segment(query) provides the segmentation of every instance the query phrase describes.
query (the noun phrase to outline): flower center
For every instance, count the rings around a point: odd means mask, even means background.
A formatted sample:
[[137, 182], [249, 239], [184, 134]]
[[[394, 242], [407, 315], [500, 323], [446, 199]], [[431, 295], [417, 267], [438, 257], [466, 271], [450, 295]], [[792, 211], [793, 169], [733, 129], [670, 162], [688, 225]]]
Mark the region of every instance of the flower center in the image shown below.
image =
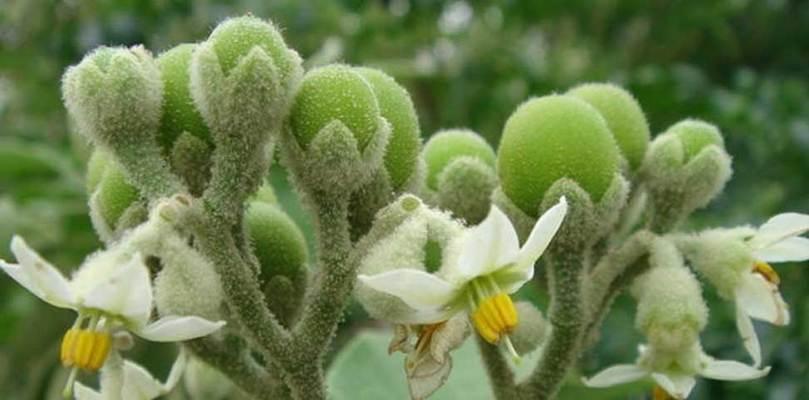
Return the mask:
[[780, 278], [776, 271], [771, 267], [768, 263], [760, 261], [755, 261], [753, 267], [753, 272], [759, 274], [763, 277], [769, 282], [777, 286], [780, 284]]
[[487, 297], [479, 303], [477, 308], [472, 315], [472, 320], [477, 331], [489, 343], [496, 344], [502, 336], [511, 333], [518, 323], [518, 319], [515, 307], [510, 297], [507, 294], [502, 293]]
[[652, 400], [672, 400], [676, 399], [658, 385], [655, 385], [653, 390], [652, 393]]
[[111, 335], [105, 319], [95, 316], [90, 317], [88, 326], [82, 327], [87, 317], [80, 314], [75, 323], [65, 334], [62, 340], [60, 352], [60, 358], [63, 366], [72, 368], [63, 393], [64, 397], [69, 398], [71, 394], [73, 383], [76, 377], [77, 370], [81, 369], [90, 372], [98, 371], [104, 363], [110, 352], [112, 344]]
[[472, 280], [471, 285], [473, 290], [469, 291], [469, 299], [471, 313], [470, 317], [475, 328], [482, 338], [491, 344], [498, 344], [502, 339], [515, 360], [520, 359], [508, 336], [518, 324], [518, 317], [516, 309], [509, 295], [502, 291], [491, 277], [487, 276]]

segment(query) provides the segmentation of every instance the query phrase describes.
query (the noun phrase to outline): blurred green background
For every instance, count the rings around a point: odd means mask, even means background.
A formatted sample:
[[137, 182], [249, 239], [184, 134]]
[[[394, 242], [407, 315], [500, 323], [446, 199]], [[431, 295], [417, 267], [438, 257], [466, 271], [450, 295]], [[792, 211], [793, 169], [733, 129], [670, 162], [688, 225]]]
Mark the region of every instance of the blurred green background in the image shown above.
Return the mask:
[[[609, 80], [623, 85], [637, 96], [655, 133], [684, 117], [702, 118], [720, 125], [733, 158], [734, 178], [719, 200], [691, 220], [693, 227], [759, 223], [779, 211], [809, 211], [809, 2], [780, 0], [664, 1], [554, 1], [444, 2], [424, 0], [361, 1], [183, 1], [3, 0], [0, 9], [0, 258], [11, 259], [6, 243], [18, 232], [53, 262], [69, 270], [100, 245], [88, 222], [83, 173], [86, 145], [71, 132], [60, 97], [59, 79], [65, 68], [99, 45], [144, 44], [157, 54], [183, 42], [201, 41], [224, 17], [249, 13], [276, 21], [283, 29], [287, 42], [305, 58], [307, 68], [337, 61], [381, 67], [408, 88], [415, 100], [424, 138], [441, 128], [468, 126], [497, 146], [503, 123], [516, 106], [530, 96], [565, 90], [580, 82]], [[62, 383], [56, 355], [59, 338], [74, 316], [44, 305], [5, 277], [0, 277], [0, 398], [47, 399], [49, 382]], [[691, 398], [809, 399], [809, 272], [806, 265], [781, 265], [782, 290], [793, 311], [793, 323], [785, 328], [758, 326], [772, 373], [763, 381], [738, 383], [702, 381]], [[582, 372], [589, 373], [613, 363], [634, 361], [638, 336], [632, 325], [632, 303], [622, 299], [605, 325], [603, 340], [582, 362]], [[747, 361], [735, 330], [732, 307], [718, 300], [711, 288], [705, 288], [713, 313], [703, 340], [707, 352], [718, 357]], [[645, 386], [632, 386], [620, 391], [583, 391], [574, 384], [561, 397], [616, 398], [643, 398]], [[172, 357], [171, 347], [142, 347], [133, 356], [164, 374]], [[280, 172], [273, 179], [289, 212], [306, 226], [306, 222]], [[354, 305], [344, 331], [363, 324], [363, 313]]]

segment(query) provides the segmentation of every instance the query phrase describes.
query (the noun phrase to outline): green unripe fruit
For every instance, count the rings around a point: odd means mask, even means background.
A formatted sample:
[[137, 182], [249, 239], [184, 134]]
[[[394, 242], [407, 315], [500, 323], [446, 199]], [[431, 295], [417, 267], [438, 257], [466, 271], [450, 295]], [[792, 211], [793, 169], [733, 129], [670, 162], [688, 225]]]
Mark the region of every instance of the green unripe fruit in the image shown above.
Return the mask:
[[444, 168], [457, 158], [467, 156], [477, 158], [494, 169], [496, 156], [491, 146], [480, 136], [471, 130], [459, 129], [452, 129], [439, 132], [432, 136], [424, 146], [423, 154], [427, 167], [427, 186], [434, 190], [438, 190], [438, 178]]
[[245, 220], [248, 231], [253, 241], [256, 256], [262, 267], [261, 281], [268, 282], [273, 276], [282, 275], [294, 281], [299, 275], [300, 270], [304, 268], [307, 257], [306, 243], [302, 232], [289, 216], [288, 216], [277, 206], [254, 200], [248, 207]]
[[650, 139], [649, 125], [640, 106], [636, 100], [629, 92], [618, 86], [606, 83], [592, 83], [578, 86], [567, 93], [578, 97], [597, 109], [605, 120], [619, 148], [629, 164], [631, 170], [637, 169], [642, 161]]
[[253, 48], [257, 46], [266, 52], [272, 59], [282, 76], [288, 77], [293, 67], [291, 57], [287, 52], [287, 47], [282, 37], [276, 28], [270, 23], [254, 16], [244, 16], [229, 19], [218, 25], [211, 35], [209, 39], [218, 58], [223, 72], [227, 75]]
[[305, 76], [295, 100], [291, 113], [290, 121], [293, 132], [301, 146], [305, 148], [323, 127], [336, 120], [341, 122], [352, 132], [360, 150], [364, 149], [379, 127], [380, 109], [373, 91], [369, 83], [351, 67], [343, 65], [332, 65], [313, 70]]
[[274, 190], [271, 185], [266, 183], [261, 186], [253, 196], [253, 200], [259, 202], [270, 204], [274, 205], [278, 203], [277, 197]]
[[106, 223], [111, 227], [115, 227], [119, 219], [131, 204], [138, 200], [140, 196], [138, 190], [128, 182], [122, 170], [113, 160], [109, 160], [107, 164], [101, 180], [97, 183], [97, 204], [100, 208], [100, 214]]
[[721, 134], [718, 128], [714, 125], [703, 121], [693, 119], [689, 119], [677, 123], [667, 129], [666, 134], [670, 134], [680, 139], [682, 144], [686, 162], [694, 157], [704, 148], [711, 145], [715, 145], [724, 148], [724, 142]]
[[160, 124], [159, 142], [165, 148], [171, 148], [172, 144], [183, 131], [188, 132], [201, 139], [210, 141], [210, 133], [199, 112], [194, 104], [191, 96], [189, 83], [190, 79], [189, 72], [192, 55], [197, 44], [182, 44], [160, 55], [156, 61], [160, 70], [163, 83], [163, 93], [162, 114]]
[[381, 71], [369, 68], [357, 68], [356, 70], [364, 77], [371, 86], [378, 102], [380, 113], [391, 125], [391, 135], [388, 142], [384, 159], [385, 167], [388, 173], [393, 190], [399, 189], [415, 171], [420, 144], [420, 130], [415, 109], [408, 92], [392, 78]]
[[619, 150], [603, 118], [596, 109], [576, 97], [565, 95], [551, 95], [529, 100], [518, 107], [505, 124], [498, 155], [498, 172], [503, 191], [517, 206], [530, 216], [537, 216], [539, 206], [546, 191], [560, 178], [571, 178], [588, 193], [594, 201], [599, 201], [610, 185], [619, 168]]

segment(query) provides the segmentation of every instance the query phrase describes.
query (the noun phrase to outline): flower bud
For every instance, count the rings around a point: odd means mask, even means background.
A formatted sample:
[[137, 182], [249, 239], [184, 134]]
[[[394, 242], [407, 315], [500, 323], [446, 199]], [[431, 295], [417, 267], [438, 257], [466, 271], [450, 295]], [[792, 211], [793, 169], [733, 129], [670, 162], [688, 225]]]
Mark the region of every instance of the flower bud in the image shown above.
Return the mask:
[[306, 262], [308, 255], [305, 239], [301, 231], [291, 218], [284, 213], [277, 205], [253, 200], [245, 213], [245, 223], [253, 244], [254, 251], [261, 267], [259, 278], [271, 309], [284, 323], [289, 324], [296, 314], [303, 298], [308, 277]]
[[629, 169], [633, 171], [640, 166], [650, 139], [650, 134], [647, 120], [639, 104], [631, 94], [619, 86], [607, 83], [591, 83], [578, 86], [570, 90], [568, 94], [583, 100], [598, 110], [604, 118], [620, 150], [629, 165]]
[[164, 89], [163, 94], [162, 115], [160, 125], [159, 143], [165, 148], [170, 149], [175, 141], [184, 131], [206, 141], [210, 141], [210, 132], [193, 102], [190, 90], [190, 70], [192, 55], [197, 44], [181, 44], [160, 55], [156, 61], [160, 71]]
[[498, 172], [503, 191], [513, 203], [530, 216], [536, 217], [545, 192], [560, 178], [569, 178], [587, 192], [594, 202], [599, 201], [612, 183], [619, 169], [619, 151], [605, 120], [596, 109], [576, 97], [564, 95], [550, 95], [529, 100], [518, 107], [505, 124], [498, 154]]
[[674, 353], [680, 351], [684, 351], [698, 341], [699, 333], [707, 324], [708, 309], [702, 297], [700, 284], [691, 271], [684, 266], [682, 258], [675, 248], [668, 243], [657, 243], [653, 246], [650, 261], [652, 268], [636, 280], [631, 290], [638, 303], [636, 325], [647, 337], [651, 346], [662, 351]]
[[388, 174], [390, 184], [393, 191], [398, 192], [410, 179], [416, 171], [421, 140], [418, 119], [414, 106], [407, 91], [392, 78], [380, 70], [368, 68], [356, 68], [355, 70], [370, 84], [377, 100], [381, 115], [387, 120], [391, 127], [391, 132], [385, 152], [384, 161], [385, 168]]
[[509, 336], [517, 353], [523, 355], [527, 354], [533, 351], [543, 343], [547, 336], [549, 326], [542, 314], [534, 305], [526, 301], [519, 301], [515, 305], [519, 318], [519, 322], [515, 329]]
[[723, 189], [732, 172], [730, 156], [724, 150], [721, 135], [715, 126], [701, 121], [686, 120], [672, 126], [652, 142], [639, 173], [649, 192], [654, 210], [654, 225], [656, 230], [665, 230], [675, 225], [693, 211], [706, 205]]
[[101, 47], [88, 55], [77, 65], [69, 67], [63, 78], [63, 93], [66, 106], [71, 116], [79, 126], [79, 131], [95, 142], [118, 149], [124, 147], [154, 143], [161, 113], [162, 91], [162, 84], [159, 71], [150, 53], [141, 47], [125, 48]]
[[446, 167], [459, 157], [471, 157], [480, 161], [494, 169], [495, 165], [495, 153], [491, 146], [479, 135], [471, 130], [463, 129], [452, 129], [436, 133], [426, 143], [422, 153], [427, 165], [427, 187], [433, 190], [439, 190], [439, 177]]
[[379, 128], [380, 108], [371, 85], [353, 68], [343, 65], [331, 65], [313, 70], [307, 73], [295, 98], [290, 118], [292, 132], [302, 147], [306, 148], [309, 144], [322, 129], [334, 121], [339, 121], [351, 132], [360, 150], [364, 149]]

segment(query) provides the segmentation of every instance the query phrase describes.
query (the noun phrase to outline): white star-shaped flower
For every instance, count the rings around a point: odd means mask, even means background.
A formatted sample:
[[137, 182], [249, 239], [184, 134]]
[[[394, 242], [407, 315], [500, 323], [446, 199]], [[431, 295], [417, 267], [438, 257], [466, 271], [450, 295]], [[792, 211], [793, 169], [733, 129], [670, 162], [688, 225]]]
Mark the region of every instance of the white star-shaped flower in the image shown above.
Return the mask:
[[149, 271], [140, 253], [129, 254], [111, 249], [89, 257], [70, 280], [27, 245], [22, 238], [15, 236], [10, 244], [19, 264], [10, 264], [0, 259], [0, 268], [30, 292], [53, 306], [75, 310], [79, 316], [63, 338], [60, 355], [63, 366], [74, 367], [68, 385], [70, 389], [77, 369], [96, 371], [103, 365], [111, 350], [113, 332], [125, 330], [151, 341], [164, 342], [183, 341], [205, 336], [219, 329], [224, 325], [224, 321], [213, 322], [196, 316], [165, 316], [151, 323], [153, 295]]
[[[101, 373], [110, 375], [115, 374], [119, 376], [102, 379], [102, 386], [100, 392], [76, 382], [74, 386], [75, 400], [106, 400], [110, 399], [133, 400], [153, 400], [170, 392], [180, 380], [187, 363], [187, 355], [182, 350], [173, 365], [165, 383], [158, 381], [143, 367], [129, 360], [118, 361], [115, 365], [106, 368]], [[115, 382], [106, 386], [104, 382]]]
[[745, 242], [751, 249], [755, 263], [740, 276], [734, 290], [734, 295], [737, 312], [737, 326], [742, 337], [746, 348], [757, 366], [761, 364], [761, 353], [759, 341], [750, 318], [769, 322], [775, 325], [787, 325], [790, 321], [789, 309], [779, 290], [780, 277], [768, 263], [809, 261], [809, 239], [801, 236], [809, 230], [809, 215], [794, 213], [783, 213], [773, 217], [761, 226]]
[[509, 295], [515, 292], [526, 282], [532, 279], [534, 272], [534, 264], [548, 246], [561, 224], [567, 211], [567, 201], [562, 197], [559, 202], [541, 216], [521, 249], [516, 231], [507, 216], [494, 205], [482, 224], [467, 230], [460, 238], [460, 251], [458, 260], [442, 266], [436, 274], [410, 268], [395, 269], [372, 276], [360, 275], [358, 280], [374, 289], [397, 297], [413, 309], [412, 313], [397, 317], [400, 324], [432, 324], [444, 321], [461, 312], [468, 312], [477, 331], [487, 341], [495, 345], [504, 337], [510, 351], [516, 356], [507, 336], [518, 323], [516, 311]]
[[650, 378], [664, 391], [670, 396], [678, 400], [687, 398], [696, 383], [695, 375], [711, 379], [732, 381], [757, 379], [768, 374], [769, 368], [760, 369], [735, 361], [717, 360], [705, 354], [697, 342], [688, 351], [666, 355], [655, 351], [649, 346], [639, 346], [639, 358], [635, 364], [621, 364], [610, 367], [583, 381], [586, 386], [600, 388], [612, 386]]

